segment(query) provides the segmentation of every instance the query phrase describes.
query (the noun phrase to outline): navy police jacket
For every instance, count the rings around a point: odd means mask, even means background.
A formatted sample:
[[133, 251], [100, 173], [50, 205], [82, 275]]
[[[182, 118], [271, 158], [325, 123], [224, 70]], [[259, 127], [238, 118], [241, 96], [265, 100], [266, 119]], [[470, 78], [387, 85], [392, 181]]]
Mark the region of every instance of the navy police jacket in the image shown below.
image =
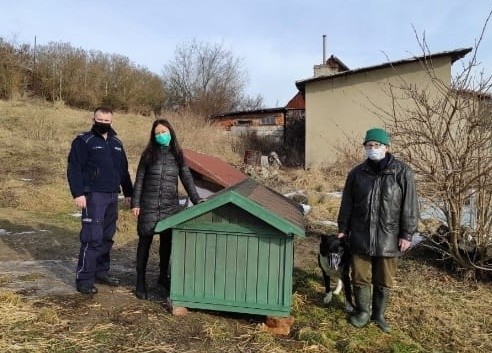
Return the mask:
[[71, 193], [74, 198], [81, 196], [90, 192], [120, 192], [120, 185], [123, 190], [123, 194], [127, 197], [131, 197], [133, 190], [131, 179], [128, 170], [128, 161], [122, 143], [116, 136], [116, 132], [111, 129], [108, 133], [107, 140], [93, 129], [79, 135], [73, 140], [68, 159], [67, 177]]

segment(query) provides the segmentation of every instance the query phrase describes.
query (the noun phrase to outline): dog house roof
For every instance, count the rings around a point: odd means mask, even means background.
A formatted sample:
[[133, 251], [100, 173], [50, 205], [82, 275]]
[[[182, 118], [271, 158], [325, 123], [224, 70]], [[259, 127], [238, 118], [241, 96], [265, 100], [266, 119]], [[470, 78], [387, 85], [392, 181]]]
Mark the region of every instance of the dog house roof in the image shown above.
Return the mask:
[[216, 157], [188, 149], [183, 149], [184, 156], [189, 167], [193, 171], [201, 175], [205, 179], [210, 181], [224, 188], [229, 187], [238, 183], [247, 178], [247, 176], [239, 170], [234, 167], [230, 164]]
[[204, 202], [200, 203], [162, 220], [157, 223], [155, 230], [158, 233], [194, 218], [229, 203], [233, 204], [286, 234], [290, 234], [302, 237], [305, 236], [303, 216], [302, 212], [296, 203], [284, 196], [271, 189], [256, 182], [252, 178], [247, 178], [241, 182], [228, 188], [224, 189], [212, 196]]

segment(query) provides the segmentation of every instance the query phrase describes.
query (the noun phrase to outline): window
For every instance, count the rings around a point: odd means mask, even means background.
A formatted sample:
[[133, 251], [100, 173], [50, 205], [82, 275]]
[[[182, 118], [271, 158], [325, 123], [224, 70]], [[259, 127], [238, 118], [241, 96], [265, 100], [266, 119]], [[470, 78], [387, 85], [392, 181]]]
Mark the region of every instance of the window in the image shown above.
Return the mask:
[[266, 116], [261, 119], [261, 125], [275, 125], [275, 117], [273, 116]]
[[249, 126], [252, 125], [252, 121], [250, 120], [237, 120], [237, 125]]

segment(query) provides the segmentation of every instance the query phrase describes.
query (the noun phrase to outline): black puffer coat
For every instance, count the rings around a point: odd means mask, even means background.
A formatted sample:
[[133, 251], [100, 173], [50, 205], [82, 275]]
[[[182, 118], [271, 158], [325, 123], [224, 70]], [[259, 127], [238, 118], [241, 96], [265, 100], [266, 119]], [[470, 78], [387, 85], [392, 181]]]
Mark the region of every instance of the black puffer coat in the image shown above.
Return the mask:
[[132, 201], [132, 208], [139, 207], [140, 211], [138, 219], [137, 231], [139, 236], [150, 236], [154, 234], [154, 229], [158, 221], [170, 215], [177, 213], [180, 209], [178, 194], [178, 175], [191, 200], [195, 205], [200, 199], [196, 190], [192, 175], [188, 167], [184, 165], [180, 167], [176, 159], [168, 147], [160, 147], [158, 157], [156, 162], [152, 163], [141, 157], [137, 170]]
[[348, 175], [343, 193], [342, 201], [338, 218], [338, 225], [339, 231], [349, 236], [350, 245], [353, 252], [374, 256], [393, 257], [401, 255], [398, 244], [399, 237], [410, 241], [417, 229], [418, 215], [418, 200], [412, 170], [404, 163], [396, 159], [388, 153], [389, 159], [387, 166], [378, 173], [370, 167], [367, 160], [353, 169]]

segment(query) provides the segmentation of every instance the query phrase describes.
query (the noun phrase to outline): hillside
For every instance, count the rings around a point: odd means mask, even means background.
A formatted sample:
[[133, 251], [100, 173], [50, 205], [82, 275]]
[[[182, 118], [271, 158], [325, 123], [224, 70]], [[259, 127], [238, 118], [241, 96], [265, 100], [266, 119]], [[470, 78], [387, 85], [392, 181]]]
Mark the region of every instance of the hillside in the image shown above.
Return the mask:
[[[358, 330], [347, 323], [341, 296], [329, 307], [324, 306], [321, 275], [316, 262], [318, 238], [309, 232], [307, 238], [296, 241], [292, 314], [295, 320], [289, 337], [275, 336], [260, 329], [263, 317], [191, 309], [186, 317], [172, 316], [165, 308], [166, 301], [163, 289], [156, 284], [158, 265], [158, 238], [154, 242], [149, 267], [150, 301], [137, 300], [133, 294], [135, 280], [136, 222], [128, 209], [121, 209], [113, 255], [113, 273], [123, 281], [118, 288], [99, 286], [100, 293], [89, 299], [74, 290], [73, 274], [78, 248], [79, 218], [73, 216], [75, 211], [65, 178], [66, 159], [72, 137], [91, 126], [91, 112], [70, 109], [61, 104], [55, 105], [34, 101], [0, 101], [0, 306], [1, 320], [0, 352], [303, 352], [492, 352], [492, 284], [464, 281], [452, 275], [434, 255], [417, 247], [401, 260], [395, 291], [388, 312], [388, 318], [393, 327], [391, 335], [383, 334], [373, 325]], [[331, 230], [319, 222], [335, 219], [339, 200], [328, 193], [341, 190], [344, 174], [327, 168], [308, 171], [289, 169], [267, 179], [255, 175], [260, 181], [282, 193], [303, 189], [312, 211], [308, 219], [308, 230]], [[238, 141], [229, 140], [223, 132], [205, 124], [197, 117], [170, 113], [166, 115], [174, 124], [183, 147], [212, 154], [240, 166], [244, 150]], [[153, 118], [115, 113], [114, 126], [127, 150], [133, 178], [139, 157], [148, 139]]]

